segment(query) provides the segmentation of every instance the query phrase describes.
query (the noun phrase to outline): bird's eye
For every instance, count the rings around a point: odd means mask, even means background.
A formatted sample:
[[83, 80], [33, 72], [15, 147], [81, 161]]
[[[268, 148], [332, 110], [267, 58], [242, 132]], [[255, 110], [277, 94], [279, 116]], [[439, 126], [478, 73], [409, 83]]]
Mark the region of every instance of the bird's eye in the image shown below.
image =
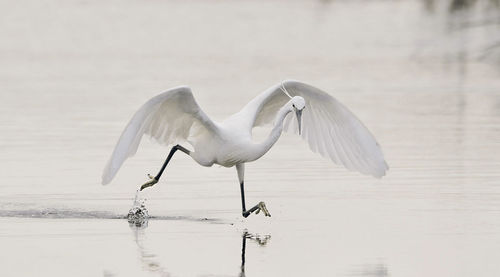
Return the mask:
[[295, 106], [296, 105], [292, 104], [293, 108], [295, 108]]

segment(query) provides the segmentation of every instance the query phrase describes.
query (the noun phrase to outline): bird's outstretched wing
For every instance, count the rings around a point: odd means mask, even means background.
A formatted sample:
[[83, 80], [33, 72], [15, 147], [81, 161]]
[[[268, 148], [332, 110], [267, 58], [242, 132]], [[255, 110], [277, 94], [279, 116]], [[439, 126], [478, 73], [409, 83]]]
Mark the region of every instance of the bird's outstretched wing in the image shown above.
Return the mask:
[[[287, 93], [291, 96], [302, 96], [306, 102], [306, 107], [302, 114], [302, 138], [306, 140], [311, 150], [336, 163], [344, 166], [348, 169], [356, 171], [379, 178], [389, 169], [379, 145], [372, 134], [354, 114], [332, 96], [310, 85], [298, 81], [286, 80], [268, 89], [249, 102], [240, 112], [249, 120], [245, 123], [252, 127], [272, 123], [277, 112], [290, 98]], [[298, 133], [297, 121], [291, 112], [286, 118], [284, 124], [284, 131]]]
[[144, 134], [149, 135], [161, 144], [168, 145], [176, 143], [183, 140], [187, 140], [195, 132], [215, 132], [216, 126], [197, 104], [189, 87], [176, 87], [158, 95], [152, 98], [143, 105], [134, 115], [122, 133], [116, 145], [112, 155], [105, 168], [102, 177], [102, 184], [107, 184], [112, 180], [123, 163], [127, 158], [134, 155]]

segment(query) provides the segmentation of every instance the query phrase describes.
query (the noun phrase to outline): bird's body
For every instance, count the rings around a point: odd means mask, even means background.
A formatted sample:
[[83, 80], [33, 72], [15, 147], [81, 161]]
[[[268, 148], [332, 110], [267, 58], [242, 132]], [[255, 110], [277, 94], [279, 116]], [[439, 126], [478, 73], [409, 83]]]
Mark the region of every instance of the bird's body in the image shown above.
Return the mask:
[[[263, 142], [254, 142], [252, 135], [251, 128], [241, 124], [243, 115], [238, 113], [219, 123], [215, 123], [218, 129], [218, 133], [204, 135], [192, 143], [194, 150], [190, 155], [195, 161], [204, 166], [211, 166], [215, 164], [221, 165], [227, 167], [231, 167], [241, 163], [251, 162], [258, 159], [268, 152], [271, 147], [278, 139], [281, 133], [282, 128], [275, 130], [275, 133]], [[281, 127], [285, 116], [277, 117], [277, 126]], [[281, 113], [285, 115], [292, 110], [290, 109], [286, 114]]]
[[[245, 163], [255, 161], [267, 153], [280, 137], [283, 130], [299, 133], [308, 143], [312, 151], [316, 152], [349, 169], [378, 177], [383, 176], [388, 168], [378, 144], [365, 126], [346, 108], [331, 96], [312, 86], [296, 81], [285, 81], [268, 89], [249, 102], [245, 107], [222, 122], [212, 121], [197, 104], [190, 89], [186, 87], [177, 87], [152, 98], [137, 111], [123, 132], [103, 173], [103, 184], [109, 183], [125, 160], [136, 152], [143, 135], [147, 134], [163, 144], [174, 145], [165, 163], [157, 176], [141, 188], [153, 185], [157, 182], [175, 151], [181, 150], [192, 157], [197, 163], [203, 166], [221, 165], [227, 167], [236, 166], [241, 187], [243, 215], [247, 216], [253, 211], [262, 209], [267, 214], [267, 210], [262, 202], [246, 212], [243, 185]], [[257, 126], [269, 124], [274, 125], [267, 138], [261, 142], [255, 142], [252, 137], [252, 129]], [[189, 150], [177, 144], [187, 142], [192, 146], [193, 150]], [[297, 122], [289, 114], [294, 111]]]

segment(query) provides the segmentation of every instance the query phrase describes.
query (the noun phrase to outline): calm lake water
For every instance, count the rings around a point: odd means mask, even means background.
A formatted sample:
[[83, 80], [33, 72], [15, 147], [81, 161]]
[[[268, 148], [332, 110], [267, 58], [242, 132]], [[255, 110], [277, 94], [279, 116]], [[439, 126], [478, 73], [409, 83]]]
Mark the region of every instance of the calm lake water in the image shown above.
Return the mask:
[[[3, 276], [437, 276], [500, 276], [500, 77], [500, 12], [495, 1], [152, 1], [57, 1], [0, 1], [0, 173], [0, 262]], [[299, 79], [326, 90], [350, 108], [376, 136], [383, 149], [391, 171], [381, 180], [350, 172], [312, 153], [299, 138], [286, 134], [264, 158], [247, 165], [246, 182], [247, 205], [265, 201], [273, 217], [254, 216], [242, 220], [239, 190], [235, 168], [202, 168], [185, 155], [176, 155], [160, 183], [142, 194], [152, 219], [141, 227], [130, 225], [124, 218], [132, 204], [137, 187], [146, 181], [146, 173], [155, 174], [169, 150], [144, 138], [136, 156], [126, 162], [111, 185], [100, 186], [100, 174], [124, 126], [141, 103], [165, 89], [182, 84], [190, 85], [200, 106], [217, 121], [237, 111], [261, 91], [285, 78]], [[257, 136], [267, 135], [268, 129], [256, 130]]]

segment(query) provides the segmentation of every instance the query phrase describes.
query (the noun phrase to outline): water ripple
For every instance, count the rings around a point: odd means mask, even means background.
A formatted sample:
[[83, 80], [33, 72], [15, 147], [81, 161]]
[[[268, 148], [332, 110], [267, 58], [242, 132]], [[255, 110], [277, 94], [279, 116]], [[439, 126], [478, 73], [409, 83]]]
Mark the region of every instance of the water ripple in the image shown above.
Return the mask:
[[[55, 219], [127, 219], [127, 214], [121, 214], [108, 211], [85, 210], [50, 208], [46, 208], [43, 209], [0, 210], [0, 217], [30, 218]], [[201, 217], [184, 216], [180, 215], [178, 216], [163, 216], [149, 216], [148, 220], [183, 221], [205, 222], [221, 224], [225, 224], [221, 219]]]

